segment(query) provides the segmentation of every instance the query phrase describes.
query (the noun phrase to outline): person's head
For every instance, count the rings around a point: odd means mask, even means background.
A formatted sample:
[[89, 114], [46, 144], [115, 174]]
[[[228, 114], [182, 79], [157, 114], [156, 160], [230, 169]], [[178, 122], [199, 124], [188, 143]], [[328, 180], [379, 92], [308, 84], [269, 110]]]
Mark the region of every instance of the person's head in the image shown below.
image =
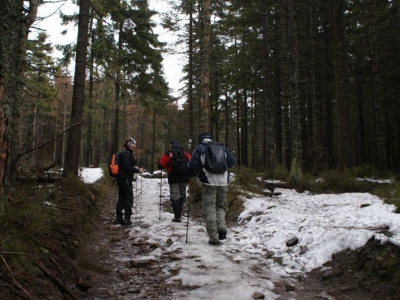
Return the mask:
[[198, 142], [199, 144], [205, 139], [211, 140], [211, 135], [209, 133], [205, 132], [201, 133], [200, 133], [198, 137]]
[[170, 140], [169, 143], [169, 149], [173, 149], [171, 148], [178, 145], [178, 144], [176, 140]]
[[136, 145], [136, 140], [134, 138], [130, 138], [126, 140], [124, 144], [124, 146], [127, 150], [128, 149], [132, 151], [135, 149]]

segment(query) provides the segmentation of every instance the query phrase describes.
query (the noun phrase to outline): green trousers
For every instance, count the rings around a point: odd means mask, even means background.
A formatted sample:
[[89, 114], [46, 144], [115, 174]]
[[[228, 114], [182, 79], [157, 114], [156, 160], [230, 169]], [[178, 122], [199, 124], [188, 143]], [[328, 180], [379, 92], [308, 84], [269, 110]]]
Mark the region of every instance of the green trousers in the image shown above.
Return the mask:
[[226, 196], [228, 188], [227, 186], [214, 186], [203, 184], [202, 187], [202, 192], [203, 214], [206, 220], [206, 229], [210, 240], [215, 241], [219, 240], [218, 236], [218, 232], [226, 231], [226, 227], [225, 216], [227, 209], [227, 203]]

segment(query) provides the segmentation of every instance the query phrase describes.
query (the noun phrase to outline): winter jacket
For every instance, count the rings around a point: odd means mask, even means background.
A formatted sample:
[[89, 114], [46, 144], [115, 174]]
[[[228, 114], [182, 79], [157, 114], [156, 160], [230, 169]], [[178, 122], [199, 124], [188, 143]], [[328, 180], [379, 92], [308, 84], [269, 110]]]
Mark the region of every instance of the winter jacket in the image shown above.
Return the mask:
[[[158, 164], [158, 168], [161, 170], [166, 168], [168, 175], [168, 182], [169, 184], [182, 183], [187, 183], [189, 182], [189, 178], [188, 174], [183, 175], [177, 174], [174, 173], [172, 169], [172, 161], [171, 163], [173, 153], [171, 150], [167, 150], [161, 157]], [[185, 156], [187, 157], [189, 162], [191, 158], [190, 154], [185, 151], [184, 152]]]
[[134, 173], [139, 173], [139, 168], [135, 167], [136, 163], [137, 163], [135, 158], [133, 155], [133, 151], [129, 150], [130, 149], [126, 149], [120, 153], [119, 160], [119, 172], [117, 176], [117, 179], [125, 179], [125, 178], [131, 181], [133, 180]]
[[[195, 149], [192, 154], [188, 167], [188, 171], [189, 177], [198, 176], [198, 179], [201, 184], [206, 184], [216, 186], [225, 186], [229, 184], [229, 169], [223, 173], [219, 174], [208, 172], [204, 167], [205, 159], [205, 155], [207, 148], [206, 142], [210, 142], [211, 140], [207, 135], [203, 139], [199, 139], [199, 145]], [[227, 165], [230, 169], [236, 162], [235, 158], [225, 146], [221, 144], [226, 154], [227, 160]]]

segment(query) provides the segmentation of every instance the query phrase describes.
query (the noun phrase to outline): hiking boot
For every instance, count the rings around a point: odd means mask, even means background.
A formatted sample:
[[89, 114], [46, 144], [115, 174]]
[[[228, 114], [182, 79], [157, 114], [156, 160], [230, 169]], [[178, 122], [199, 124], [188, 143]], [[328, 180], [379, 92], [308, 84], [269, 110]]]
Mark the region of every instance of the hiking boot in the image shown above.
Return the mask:
[[132, 222], [129, 220], [124, 220], [123, 223], [124, 221], [124, 225], [132, 225]]
[[116, 220], [112, 223], [115, 225], [128, 225], [124, 222], [126, 221], [120, 220]]
[[226, 238], [227, 232], [225, 231], [222, 231], [218, 232], [219, 236], [219, 240], [225, 240]]
[[181, 222], [181, 218], [174, 218], [173, 217], [172, 222]]
[[174, 199], [176, 200], [172, 200], [171, 202], [174, 215], [174, 219], [180, 220], [181, 219], [182, 209], [180, 208], [179, 199]]
[[209, 240], [208, 244], [209, 243], [211, 245], [219, 245], [220, 244], [219, 240]]

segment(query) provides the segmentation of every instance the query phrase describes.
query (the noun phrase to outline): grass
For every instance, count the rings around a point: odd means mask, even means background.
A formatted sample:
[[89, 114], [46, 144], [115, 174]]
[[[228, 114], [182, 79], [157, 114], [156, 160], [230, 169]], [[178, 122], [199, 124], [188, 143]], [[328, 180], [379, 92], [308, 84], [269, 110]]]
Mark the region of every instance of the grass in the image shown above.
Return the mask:
[[396, 182], [393, 183], [389, 185], [380, 187], [377, 187], [371, 191], [371, 193], [383, 199], [384, 199], [385, 203], [390, 204], [396, 206], [396, 213], [400, 213], [400, 183], [396, 181]]

